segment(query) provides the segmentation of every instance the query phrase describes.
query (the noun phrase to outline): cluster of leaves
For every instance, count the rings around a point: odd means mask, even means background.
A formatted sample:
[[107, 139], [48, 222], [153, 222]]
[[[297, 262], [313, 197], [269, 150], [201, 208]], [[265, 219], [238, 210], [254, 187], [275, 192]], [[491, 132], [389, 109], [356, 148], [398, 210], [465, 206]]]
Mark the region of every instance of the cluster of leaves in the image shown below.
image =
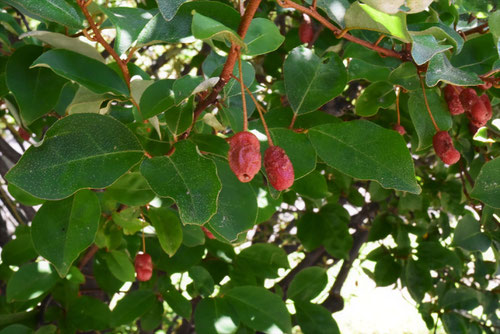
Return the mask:
[[[303, 6], [289, 0], [248, 0], [247, 9], [257, 4], [256, 15], [230, 1], [146, 0], [122, 8], [113, 1], [31, 0], [0, 0], [0, 92], [3, 119], [15, 135], [32, 144], [4, 177], [10, 195], [1, 196], [19, 220], [14, 238], [2, 247], [0, 313], [0, 333], [45, 333], [111, 330], [115, 332], [164, 329], [181, 333], [292, 333], [292, 326], [304, 333], [339, 333], [332, 313], [343, 308], [341, 288], [365, 241], [378, 244], [363, 260], [375, 262], [374, 270], [363, 269], [380, 286], [396, 285], [409, 291], [429, 329], [441, 322], [448, 333], [492, 333], [500, 328], [497, 275], [500, 269], [500, 125], [498, 120], [500, 59], [500, 15], [494, 1], [388, 1], [308, 0]], [[272, 140], [286, 151], [296, 171], [294, 186], [280, 193], [268, 185], [264, 170], [249, 183], [240, 183], [227, 165], [227, 138], [243, 129], [242, 101], [246, 101], [249, 129], [262, 138], [262, 152], [268, 147], [255, 103], [262, 104]], [[452, 119], [440, 88], [445, 84], [476, 87], [487, 81], [494, 85], [486, 92], [493, 103], [493, 120], [472, 134], [464, 114]], [[450, 132], [462, 157], [458, 165], [447, 166], [437, 159], [431, 144], [435, 130], [430, 112], [441, 130]], [[136, 283], [133, 260], [144, 245], [154, 264], [152, 280]], [[303, 8], [313, 13], [314, 38], [308, 45], [302, 45], [298, 34]], [[18, 213], [22, 206], [40, 206], [31, 222]], [[143, 60], [159, 45], [165, 52], [149, 67]], [[332, 287], [328, 282], [327, 268], [342, 262]], [[304, 253], [304, 260], [291, 270], [289, 254]], [[166, 79], [157, 74], [165, 60], [170, 71]], [[237, 71], [235, 51], [242, 54], [242, 71]], [[395, 123], [405, 126], [405, 136], [391, 129]], [[111, 45], [102, 39], [101, 32], [110, 32]], [[227, 67], [233, 77], [218, 79]], [[238, 77], [248, 89], [244, 100]], [[84, 37], [97, 42], [95, 47], [83, 41]], [[283, 220], [279, 213], [288, 213], [291, 219]], [[245, 15], [252, 22], [244, 28]], [[215, 90], [216, 100], [207, 100]], [[207, 109], [196, 109], [204, 101]]]

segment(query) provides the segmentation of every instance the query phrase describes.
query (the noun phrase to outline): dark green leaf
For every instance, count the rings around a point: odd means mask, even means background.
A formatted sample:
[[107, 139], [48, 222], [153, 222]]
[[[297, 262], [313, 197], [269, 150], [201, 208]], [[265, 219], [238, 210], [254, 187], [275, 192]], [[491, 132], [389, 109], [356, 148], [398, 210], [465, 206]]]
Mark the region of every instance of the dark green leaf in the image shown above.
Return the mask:
[[498, 178], [500, 174], [500, 158], [497, 158], [486, 163], [482, 168], [476, 180], [475, 185], [471, 193], [471, 196], [485, 203], [490, 206], [497, 208], [500, 208], [500, 183]]
[[35, 332], [30, 328], [29, 327], [19, 324], [14, 324], [3, 328], [0, 332], [0, 334], [32, 334]]
[[48, 262], [34, 262], [22, 266], [12, 275], [7, 284], [6, 291], [6, 297], [8, 302], [17, 301], [24, 301], [37, 298], [52, 289], [58, 280], [58, 274], [53, 270]]
[[42, 6], [40, 5], [39, 0], [3, 0], [7, 3], [18, 9], [23, 13], [36, 19], [42, 18], [51, 21], [59, 23], [66, 26], [79, 29], [82, 28], [83, 16], [77, 9], [64, 0], [46, 0]]
[[125, 96], [129, 95], [129, 91], [125, 82], [118, 74], [101, 62], [93, 58], [88, 57], [79, 53], [64, 49], [55, 49], [44, 53], [33, 63], [32, 67], [47, 67], [51, 69], [57, 74], [61, 76], [74, 81], [84, 86], [94, 92], [100, 94], [111, 93]]
[[264, 288], [251, 286], [242, 286], [231, 289], [227, 292], [224, 297], [235, 309], [242, 323], [253, 329], [267, 333], [291, 333], [291, 321], [290, 316], [284, 303], [279, 296], [270, 292]]
[[291, 282], [287, 292], [287, 297], [295, 301], [295, 302], [302, 301], [308, 302], [312, 299], [316, 297], [326, 286], [328, 282], [328, 277], [325, 269], [318, 267], [310, 267], [305, 269], [304, 269], [297, 274]]
[[18, 104], [21, 117], [25, 124], [29, 125], [37, 119], [51, 111], [55, 106], [58, 100], [62, 88], [66, 81], [48, 69], [42, 68], [30, 68], [31, 64], [42, 54], [43, 48], [32, 45], [28, 45], [18, 48], [12, 55], [7, 63], [6, 72], [6, 82], [9, 89], [14, 95]]
[[201, 155], [194, 144], [186, 139], [176, 144], [174, 153], [170, 156], [157, 157], [144, 160], [141, 166], [141, 172], [147, 180], [151, 187], [159, 196], [172, 198], [177, 203], [181, 219], [184, 224], [196, 224], [201, 225], [208, 221], [217, 211], [217, 201], [221, 188], [221, 183], [217, 174], [215, 163]]
[[277, 49], [283, 42], [285, 38], [281, 35], [277, 26], [270, 20], [262, 18], [253, 19], [245, 36], [244, 42], [247, 48], [244, 53], [248, 56], [255, 56], [271, 52]]
[[217, 298], [205, 298], [200, 301], [196, 308], [194, 318], [197, 333], [202, 334], [226, 334], [235, 333], [238, 328], [240, 322], [238, 316], [225, 299]]
[[159, 241], [162, 248], [169, 256], [173, 256], [182, 243], [183, 235], [180, 221], [176, 214], [170, 209], [163, 207], [157, 208], [151, 207], [148, 212], [148, 215], [155, 229]]
[[361, 120], [334, 124], [327, 124], [311, 128], [309, 132], [309, 137], [319, 156], [329, 165], [350, 176], [364, 180], [374, 180], [380, 183], [383, 187], [416, 193], [420, 193], [420, 188], [416, 182], [413, 163], [410, 154], [402, 137], [394, 131], [382, 128], [368, 121]]
[[103, 188], [108, 186], [142, 159], [143, 151], [137, 139], [130, 130], [118, 121], [108, 116], [96, 114], [74, 114], [66, 117], [58, 121], [46, 132], [44, 141], [39, 147], [31, 146], [25, 153], [19, 162], [9, 172], [6, 176], [7, 180], [20, 188], [37, 197], [54, 200], [64, 198], [83, 188]]
[[140, 100], [140, 104], [141, 114], [144, 119], [148, 119], [159, 114], [168, 110], [174, 106], [174, 93], [172, 89], [173, 84], [175, 80], [167, 79], [163, 79], [155, 82], [147, 88], [143, 93]]
[[456, 54], [460, 53], [464, 44], [464, 40], [460, 34], [452, 28], [442, 23], [427, 23], [422, 23], [412, 24], [408, 26], [411, 35], [414, 37], [421, 35], [432, 35], [437, 41], [441, 41], [445, 40], [445, 43], [453, 45]]
[[135, 268], [127, 254], [125, 252], [116, 250], [111, 251], [106, 253], [102, 256], [105, 260], [110, 271], [115, 277], [124, 282], [131, 281], [135, 281]]
[[170, 21], [175, 15], [179, 9], [179, 8], [183, 3], [187, 1], [188, 0], [156, 0], [157, 4], [158, 2], [158, 7], [161, 13], [166, 21]]
[[287, 255], [284, 250], [273, 244], [257, 243], [241, 251], [236, 258], [235, 262], [235, 266], [241, 270], [249, 271], [250, 272], [258, 277], [265, 278], [278, 278], [278, 269], [283, 268], [287, 269], [289, 266]]
[[114, 183], [106, 189], [106, 193], [115, 200], [123, 204], [130, 206], [141, 206], [150, 202], [155, 196], [145, 179], [139, 172], [132, 172], [126, 174], [121, 177]]
[[374, 273], [374, 279], [378, 287], [379, 286], [387, 286], [392, 284], [396, 282], [400, 275], [402, 270], [401, 265], [397, 260], [390, 255], [386, 254], [380, 259], [376, 263]]
[[302, 196], [307, 197], [311, 199], [320, 199], [331, 196], [331, 194], [328, 190], [327, 182], [324, 175], [323, 175], [318, 171], [313, 171], [304, 177], [294, 182], [293, 189]]
[[81, 296], [70, 304], [67, 314], [68, 321], [77, 328], [82, 331], [98, 331], [107, 329], [110, 327], [109, 322], [110, 322], [111, 312], [106, 304], [100, 300], [89, 296]]
[[433, 35], [417, 35], [412, 37], [413, 41], [412, 46], [411, 53], [414, 60], [417, 65], [422, 65], [426, 63], [435, 55], [443, 52], [452, 48], [451, 45], [440, 45]]
[[136, 290], [130, 292], [126, 294], [124, 298], [119, 301], [116, 305], [111, 314], [111, 325], [114, 327], [126, 324], [130, 324], [149, 310], [152, 306], [156, 297], [152, 290]]
[[479, 222], [471, 215], [467, 214], [459, 221], [456, 227], [453, 239], [453, 243], [457, 246], [470, 251], [479, 251], [483, 252], [487, 251], [490, 246], [491, 241], [485, 234], [481, 232], [481, 227]]
[[482, 84], [482, 80], [474, 73], [462, 70], [453, 66], [445, 55], [441, 53], [439, 53], [430, 60], [426, 75], [426, 82], [427, 86], [432, 87], [441, 81], [447, 83], [459, 86], [473, 86]]
[[[325, 11], [329, 18], [336, 22], [339, 26], [344, 27], [344, 16], [346, 12], [350, 5], [349, 0], [317, 0], [316, 6], [320, 8]], [[310, 5], [313, 5], [313, 0], [306, 0], [305, 2]]]
[[191, 29], [194, 37], [211, 43], [211, 40], [222, 41], [227, 41], [233, 43], [240, 46], [244, 48], [245, 45], [236, 31], [227, 26], [220, 22], [210, 17], [195, 12], [193, 17]]
[[424, 297], [425, 293], [432, 288], [432, 279], [429, 268], [425, 264], [423, 261], [416, 261], [411, 259], [406, 263], [405, 274], [406, 283], [408, 290], [417, 303], [421, 302]]
[[358, 98], [356, 102], [356, 114], [366, 117], [372, 116], [376, 114], [380, 108], [387, 108], [395, 102], [396, 98], [393, 85], [387, 82], [377, 82], [368, 86], [361, 94]]
[[301, 302], [296, 304], [295, 302], [297, 323], [298, 323], [301, 329], [304, 334], [313, 334], [317, 333], [332, 334], [340, 334], [340, 331], [336, 322], [333, 318], [331, 312], [320, 305], [314, 304], [307, 302]]
[[195, 290], [204, 297], [208, 297], [213, 293], [214, 289], [214, 281], [208, 270], [198, 265], [190, 268], [188, 272], [190, 278], [193, 279], [193, 282]]
[[300, 45], [289, 54], [284, 63], [284, 74], [286, 95], [291, 106], [295, 113], [300, 114], [313, 111], [340, 94], [344, 89], [347, 79], [347, 74], [344, 66], [340, 58], [335, 53], [330, 53], [326, 61], [324, 61], [313, 53], [312, 50]]
[[53, 264], [61, 277], [64, 277], [68, 272], [73, 262], [78, 258], [79, 254], [91, 245], [94, 241], [97, 232], [101, 211], [98, 199], [94, 192], [87, 190], [81, 190], [74, 195], [66, 199], [58, 201], [48, 201], [44, 203], [37, 213], [32, 223], [32, 229], [31, 233], [34, 246], [38, 253]]
[[390, 73], [389, 77], [389, 81], [394, 84], [401, 86], [407, 90], [416, 90], [421, 88], [416, 66], [410, 62], [405, 62], [397, 68]]
[[452, 288], [446, 292], [442, 299], [441, 303], [442, 307], [447, 310], [454, 309], [458, 309], [471, 310], [479, 306], [479, 302], [477, 298], [477, 293], [474, 289], [465, 287], [458, 288]]

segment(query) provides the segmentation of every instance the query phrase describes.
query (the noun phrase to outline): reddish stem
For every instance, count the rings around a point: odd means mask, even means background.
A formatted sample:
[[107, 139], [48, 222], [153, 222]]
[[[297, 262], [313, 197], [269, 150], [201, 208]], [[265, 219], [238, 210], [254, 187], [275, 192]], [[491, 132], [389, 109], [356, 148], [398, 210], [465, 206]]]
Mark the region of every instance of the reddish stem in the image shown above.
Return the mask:
[[421, 85], [424, 98], [424, 101], [428, 112], [437, 133], [438, 132], [441, 131], [440, 130], [432, 114], [431, 110], [429, 106], [428, 100], [426, 95], [426, 91], [423, 79], [419, 73], [419, 77]]

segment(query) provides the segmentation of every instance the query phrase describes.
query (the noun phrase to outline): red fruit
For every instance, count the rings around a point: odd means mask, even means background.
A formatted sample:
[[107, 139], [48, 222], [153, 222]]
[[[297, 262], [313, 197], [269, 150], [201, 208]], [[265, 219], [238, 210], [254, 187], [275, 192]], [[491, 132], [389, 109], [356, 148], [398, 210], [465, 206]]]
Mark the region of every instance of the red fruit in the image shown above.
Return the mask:
[[20, 137], [26, 141], [30, 141], [29, 140], [31, 137], [31, 133], [24, 129], [25, 128], [20, 127], [18, 130], [18, 135], [19, 133]]
[[268, 179], [271, 184], [276, 190], [281, 191], [286, 189], [293, 185], [294, 179], [294, 171], [293, 166], [289, 158], [281, 147], [277, 146], [271, 146], [265, 151], [264, 160], [264, 164]]
[[464, 108], [458, 96], [458, 95], [452, 99], [448, 101], [448, 107], [451, 115], [458, 115], [464, 113]]
[[492, 87], [492, 83], [488, 81], [487, 82], [483, 82], [485, 83], [478, 86], [478, 87], [484, 90], [487, 90], [491, 88]]
[[478, 99], [477, 93], [476, 93], [474, 89], [470, 88], [467, 88], [462, 91], [459, 96], [461, 102], [465, 111], [469, 112]]
[[433, 143], [434, 149], [436, 153], [443, 162], [450, 165], [456, 163], [460, 158], [460, 153], [454, 148], [453, 143], [451, 137], [447, 131], [439, 131], [434, 135], [433, 139]]
[[305, 22], [302, 22], [299, 28], [299, 36], [302, 43], [311, 43], [314, 37], [314, 32], [312, 24], [304, 21]]
[[393, 129], [402, 135], [404, 135], [406, 133], [405, 129], [402, 125], [398, 124], [395, 124], [393, 127]]
[[136, 255], [135, 260], [135, 270], [137, 275], [137, 279], [140, 281], [149, 281], [152, 275], [153, 267], [151, 257], [149, 254], [145, 253], [140, 253]]
[[460, 86], [448, 85], [444, 87], [444, 96], [446, 101], [448, 102], [460, 94], [463, 90], [464, 89]]
[[469, 116], [470, 121], [477, 127], [482, 127], [490, 120], [492, 116], [492, 112], [491, 107], [488, 99], [486, 104], [483, 102], [484, 98], [478, 98], [472, 107]]
[[210, 239], [215, 239], [215, 236], [206, 228], [202, 226], [201, 228], [203, 231], [206, 237], [208, 237]]
[[261, 167], [261, 162], [260, 143], [256, 136], [249, 132], [240, 132], [229, 139], [229, 144], [230, 146], [228, 154], [228, 159], [230, 167], [240, 182], [250, 182], [259, 171]]

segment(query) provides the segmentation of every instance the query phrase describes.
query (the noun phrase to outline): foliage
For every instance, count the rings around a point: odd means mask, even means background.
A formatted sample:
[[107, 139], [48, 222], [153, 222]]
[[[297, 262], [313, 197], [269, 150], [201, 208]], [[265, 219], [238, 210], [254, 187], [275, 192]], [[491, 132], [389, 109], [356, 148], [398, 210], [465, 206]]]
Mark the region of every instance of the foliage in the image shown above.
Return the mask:
[[[428, 1], [278, 0], [219, 1], [193, 0], [86, 1], [82, 0], [0, 0], [0, 75], [1, 121], [6, 129], [0, 141], [0, 172], [9, 192], [1, 191], [2, 202], [15, 222], [15, 237], [7, 235], [7, 222], [2, 220], [0, 279], [0, 333], [151, 332], [162, 329], [171, 333], [340, 333], [334, 314], [344, 307], [341, 289], [362, 247], [368, 242], [375, 249], [360, 261], [365, 273], [379, 285], [408, 290], [429, 330], [441, 324], [448, 333], [493, 333], [499, 331], [500, 217], [500, 20], [497, 1], [445, 0]], [[287, 152], [252, 178], [235, 174], [228, 162], [229, 138], [241, 131], [251, 131], [260, 141], [261, 155], [275, 144]], [[479, 128], [470, 123], [471, 112], [451, 116], [443, 88], [447, 85], [473, 87], [489, 120]], [[284, 163], [293, 165], [294, 185], [283, 191], [275, 190], [268, 181]], [[142, 253], [152, 256], [152, 279], [149, 258], [136, 265], [146, 272], [137, 281], [133, 258]], [[461, 156], [458, 163], [446, 166], [440, 159], [455, 147]], [[441, 130], [452, 137], [433, 152], [433, 136]], [[340, 264], [333, 283], [328, 281], [331, 266]], [[299, 264], [288, 261], [301, 255]], [[16, 145], [25, 151], [20, 158]]]

